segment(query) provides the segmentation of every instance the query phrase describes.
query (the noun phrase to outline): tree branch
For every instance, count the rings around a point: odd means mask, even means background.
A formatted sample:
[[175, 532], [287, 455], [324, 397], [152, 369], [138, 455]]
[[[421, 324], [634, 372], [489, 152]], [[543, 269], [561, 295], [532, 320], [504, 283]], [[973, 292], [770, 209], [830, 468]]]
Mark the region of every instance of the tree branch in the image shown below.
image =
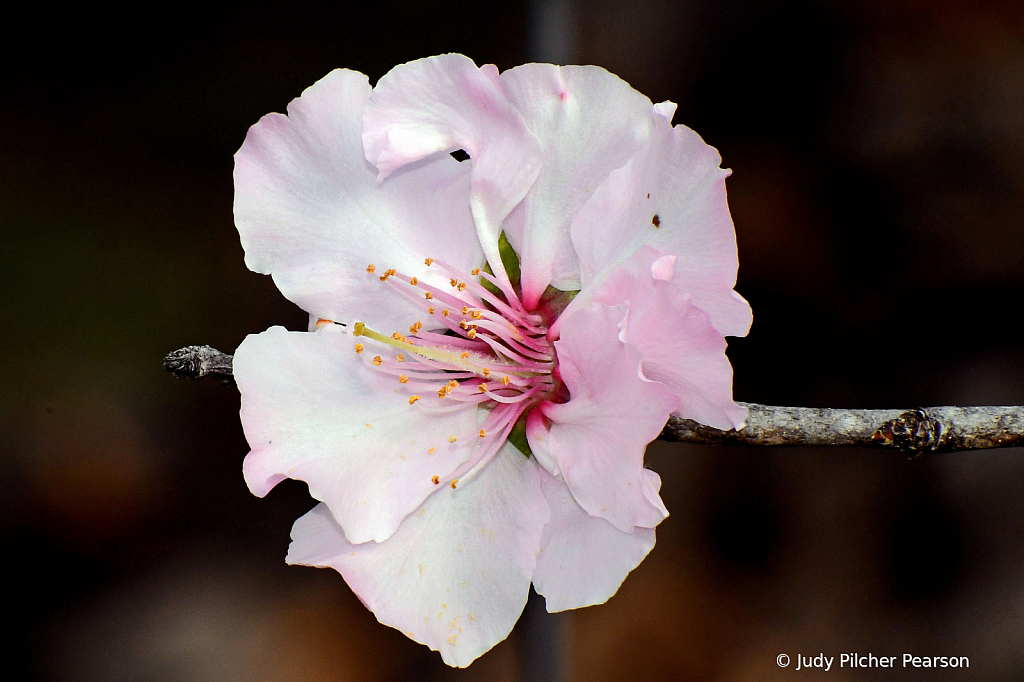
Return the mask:
[[[1024, 446], [1024, 406], [931, 407], [906, 410], [892, 409], [848, 409], [780, 407], [748, 403], [739, 403], [750, 410], [746, 425], [742, 430], [722, 431], [691, 420], [671, 417], [660, 435], [659, 440], [702, 444], [877, 447], [894, 448], [913, 454]], [[224, 384], [233, 384], [232, 356], [205, 345], [185, 347], [168, 354], [163, 366], [176, 377], [194, 379], [209, 375], [222, 376]]]

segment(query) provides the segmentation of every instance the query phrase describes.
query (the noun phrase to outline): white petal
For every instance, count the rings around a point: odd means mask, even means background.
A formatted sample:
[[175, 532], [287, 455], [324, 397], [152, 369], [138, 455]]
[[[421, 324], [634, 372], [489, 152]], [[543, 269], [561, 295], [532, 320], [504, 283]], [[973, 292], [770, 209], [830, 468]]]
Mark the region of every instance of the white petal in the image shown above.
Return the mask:
[[497, 248], [502, 221], [521, 200], [536, 178], [540, 168], [541, 146], [505, 94], [493, 64], [478, 68], [468, 57], [456, 54], [447, 54], [415, 61], [395, 67], [378, 82], [364, 116], [363, 136], [366, 158], [380, 170], [382, 178], [408, 164], [433, 154], [462, 148], [470, 155], [472, 172], [472, 209], [485, 255], [493, 267], [501, 265]]
[[[328, 325], [317, 332], [289, 332], [279, 326], [245, 339], [234, 356], [234, 373], [242, 398], [241, 419], [251, 450], [244, 463], [245, 480], [254, 494], [263, 496], [284, 477], [307, 481], [311, 496], [325, 502], [354, 542], [379, 541], [390, 537], [404, 517], [437, 488], [431, 477], [443, 478], [472, 456], [477, 426], [477, 408], [472, 406], [442, 415], [433, 414], [428, 397], [410, 406], [408, 390], [393, 376], [376, 371], [369, 362], [373, 350], [356, 355], [353, 338], [336, 325]], [[447, 441], [450, 434], [459, 437], [454, 444]]]
[[622, 166], [648, 140], [653, 112], [651, 101], [618, 77], [601, 68], [592, 66], [556, 66], [548, 64], [526, 64], [501, 73], [501, 80], [509, 96], [543, 146], [543, 163], [538, 177], [523, 203], [523, 215], [506, 229], [509, 240], [521, 257], [523, 301], [529, 309], [534, 307], [549, 283], [564, 290], [579, 289], [579, 264], [570, 240], [569, 229], [571, 218], [612, 171]]
[[580, 507], [561, 478], [552, 476], [541, 468], [542, 489], [551, 508], [551, 520], [545, 527], [533, 580], [536, 591], [545, 597], [548, 612], [554, 612], [604, 603], [616, 592], [626, 577], [646, 556], [655, 545], [655, 529], [637, 527], [631, 532], [621, 532], [604, 519], [592, 516]]
[[448, 665], [464, 667], [509, 635], [526, 602], [544, 524], [549, 520], [549, 509], [540, 486], [537, 466], [508, 444], [480, 475], [462, 488], [439, 490], [404, 521], [398, 531], [384, 543], [350, 544], [323, 504], [294, 524], [287, 562], [336, 568], [379, 621], [400, 630], [414, 640], [439, 651]]
[[[315, 84], [288, 105], [288, 115], [269, 114], [252, 127], [235, 158], [235, 219], [246, 254], [246, 265], [256, 272], [271, 274], [283, 294], [313, 315], [334, 320], [374, 323], [388, 332], [406, 329], [415, 319], [416, 309], [377, 277], [389, 267], [439, 286], [447, 281], [443, 275], [425, 268], [424, 257], [436, 257], [467, 270], [483, 262], [469, 206], [469, 168], [446, 155], [424, 161], [379, 184], [374, 169], [365, 159], [362, 146], [362, 112], [371, 90], [364, 75], [338, 69]], [[366, 272], [369, 264], [377, 266], [376, 274]]]

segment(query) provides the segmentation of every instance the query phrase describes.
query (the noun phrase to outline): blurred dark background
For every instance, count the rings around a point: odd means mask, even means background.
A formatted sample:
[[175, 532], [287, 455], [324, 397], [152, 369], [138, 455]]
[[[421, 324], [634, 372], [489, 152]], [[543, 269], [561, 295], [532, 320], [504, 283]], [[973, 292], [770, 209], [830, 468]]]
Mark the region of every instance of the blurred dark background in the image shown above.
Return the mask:
[[[240, 469], [247, 447], [238, 422], [238, 392], [213, 380], [180, 383], [161, 370], [162, 355], [185, 344], [208, 343], [231, 352], [246, 335], [275, 324], [304, 329], [305, 315], [279, 295], [269, 278], [247, 272], [232, 220], [232, 156], [252, 124], [337, 66], [358, 69], [375, 81], [396, 63], [452, 50], [504, 69], [532, 59], [603, 65], [653, 99], [679, 102], [675, 121], [694, 128], [723, 155], [740, 252], [739, 289], [756, 311], [750, 337], [730, 342], [737, 399], [763, 403], [847, 407], [909, 407], [940, 404], [1024, 404], [1024, 349], [1018, 324], [1024, 301], [1024, 10], [1018, 1], [877, 0], [577, 2], [538, 0], [532, 3], [387, 1], [312, 10], [267, 7], [140, 9], [138, 15], [61, 12], [41, 4], [3, 30], [0, 88], [0, 292], [6, 321], [0, 344], [0, 531], [4, 548], [4, 667], [12, 680], [516, 680], [524, 675], [522, 630], [464, 671], [446, 669], [436, 654], [377, 623], [335, 573], [283, 565], [291, 522], [313, 505], [302, 483], [287, 482], [262, 501], [247, 493]], [[559, 618], [564, 680], [788, 680], [804, 673], [776, 666], [776, 654], [969, 655], [970, 671], [836, 670], [828, 679], [1024, 680], [1024, 458], [1015, 450], [907, 458], [877, 451], [729, 449], [661, 444], [651, 446], [647, 462], [662, 474], [670, 518], [658, 528], [658, 546], [610, 602]]]

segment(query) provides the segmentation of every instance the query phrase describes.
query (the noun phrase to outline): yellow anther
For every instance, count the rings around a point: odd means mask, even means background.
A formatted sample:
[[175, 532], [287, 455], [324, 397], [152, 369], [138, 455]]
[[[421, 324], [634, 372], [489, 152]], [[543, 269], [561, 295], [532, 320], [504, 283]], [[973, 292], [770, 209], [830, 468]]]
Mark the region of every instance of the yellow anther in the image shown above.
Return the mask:
[[467, 335], [469, 339], [475, 339], [477, 333], [475, 328], [470, 328], [467, 334]]
[[449, 310], [446, 309], [442, 311], [442, 315], [445, 317], [448, 317], [449, 315]]
[[481, 382], [478, 386], [478, 391], [482, 393], [486, 393], [487, 389], [486, 384]]
[[355, 349], [356, 353], [362, 353], [364, 349], [364, 348], [363, 344], [359, 343], [355, 344]]
[[432, 315], [435, 313], [435, 309], [432, 305], [431, 307], [428, 307], [428, 314]]
[[415, 277], [411, 277], [410, 282], [411, 285], [416, 286], [418, 283], [418, 279]]
[[474, 310], [471, 314], [471, 318], [477, 320], [478, 320], [482, 318], [482, 312], [479, 310]]
[[382, 282], [385, 282], [388, 278], [390, 276], [388, 272], [386, 270], [385, 274], [381, 275], [378, 279]]
[[418, 330], [422, 329], [423, 325], [422, 324], [420, 321], [416, 321], [414, 324], [414, 325], [418, 332]]
[[448, 392], [446, 391], [446, 387], [443, 387], [437, 391], [439, 399], [440, 398], [444, 398], [447, 396]]
[[444, 390], [446, 395], [450, 394], [452, 392], [453, 388], [453, 387], [446, 385], [443, 390]]
[[[404, 362], [405, 358], [403, 353], [398, 353], [397, 357], [396, 355], [396, 360], [399, 362]], [[402, 340], [405, 341], [404, 337]]]
[[462, 282], [459, 282], [457, 286], [458, 291], [463, 292], [467, 287], [466, 283]]
[[431, 480], [433, 484], [438, 485], [440, 481], [439, 480], [439, 476], [437, 475], [433, 475], [435, 476], [432, 476]]
[[399, 341], [405, 342], [407, 340], [406, 339], [403, 335], [398, 332], [394, 332], [392, 335], [392, 339]]
[[507, 387], [510, 383], [510, 377], [507, 375], [501, 379], [501, 383]]
[[379, 356], [375, 356], [373, 360], [373, 364], [376, 366], [380, 366], [382, 363], [382, 357], [378, 355]]
[[430, 266], [432, 264], [433, 260], [432, 258], [426, 258], [425, 261], [424, 261], [427, 266]]
[[489, 377], [490, 376], [491, 370], [490, 369], [485, 367], [484, 369], [483, 367], [483, 374], [485, 377]]
[[470, 355], [468, 352], [464, 352], [459, 356], [461, 357], [465, 359], [465, 358], [469, 358], [469, 354]]
[[431, 292], [427, 291], [426, 293], [425, 291], [425, 297], [428, 301], [429, 300], [433, 299], [433, 296]]
[[464, 319], [459, 322], [459, 327], [463, 329], [468, 329], [468, 325], [467, 321]]
[[453, 479], [450, 484], [450, 485], [452, 489], [456, 489], [456, 485], [458, 481], [458, 479]]
[[432, 447], [428, 449], [428, 454], [432, 454], [436, 451], [436, 447]]
[[449, 387], [454, 388], [458, 386], [458, 382], [455, 380], [450, 380], [447, 385]]
[[468, 306], [463, 306], [462, 310], [462, 314], [464, 315], [468, 314], [469, 310]]
[[404, 384], [408, 383], [408, 377], [405, 375], [400, 375], [399, 380], [400, 383]]
[[486, 436], [486, 430], [484, 429], [480, 429], [479, 432], [479, 437], [481, 438], [485, 438]]
[[420, 399], [420, 396], [416, 395], [412, 395], [409, 399], [409, 404], [411, 405], [413, 404]]
[[409, 327], [409, 330], [411, 334], [415, 334], [417, 331], [415, 324]]
[[457, 438], [457, 436], [455, 435], [450, 435], [448, 438], [448, 442], [451, 443], [452, 443], [456, 442]]
[[367, 273], [373, 273], [375, 270], [375, 265], [373, 264], [369, 264], [366, 269]]
[[450, 281], [450, 286], [455, 287], [457, 286], [457, 280], [453, 278], [451, 278]]
[[481, 270], [480, 268], [473, 268], [475, 269], [471, 270], [471, 275], [473, 275], [475, 276], [480, 274]]

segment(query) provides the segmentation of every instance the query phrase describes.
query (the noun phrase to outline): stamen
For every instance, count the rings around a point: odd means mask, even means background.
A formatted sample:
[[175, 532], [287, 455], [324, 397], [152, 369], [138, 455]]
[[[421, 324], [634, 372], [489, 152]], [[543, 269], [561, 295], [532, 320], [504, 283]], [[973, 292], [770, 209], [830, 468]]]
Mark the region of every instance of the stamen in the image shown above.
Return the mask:
[[434, 485], [438, 485], [440, 481], [439, 476], [437, 475], [433, 475], [435, 476], [432, 476], [431, 480]]
[[371, 263], [372, 264], [367, 265], [366, 272], [371, 274], [376, 270], [375, 265]]
[[[357, 322], [352, 329], [353, 336], [364, 336], [399, 350], [394, 361], [376, 356], [373, 363], [380, 371], [395, 376], [401, 385], [408, 387], [410, 406], [419, 401], [424, 391], [434, 390], [446, 402], [429, 408], [439, 414], [459, 411], [478, 405], [486, 410], [486, 416], [478, 427], [478, 438], [468, 460], [443, 479], [455, 489], [458, 482], [467, 483], [495, 456], [521, 414], [553, 394], [558, 383], [553, 374], [556, 366], [554, 350], [548, 337], [548, 330], [539, 316], [526, 311], [514, 292], [499, 284], [505, 298], [485, 288], [478, 277], [493, 282], [494, 278], [474, 267], [470, 275], [428, 257], [423, 263], [439, 265], [449, 277], [449, 283], [459, 293], [440, 291], [419, 280], [390, 268], [382, 273], [382, 279], [429, 316], [426, 323], [417, 320], [410, 325], [408, 338], [397, 331], [387, 337]], [[447, 439], [453, 444], [457, 439], [454, 433]], [[404, 366], [406, 353], [412, 363]], [[492, 367], [499, 374], [492, 377]]]
[[357, 354], [362, 353], [364, 349], [364, 348], [363, 344], [359, 343], [358, 342], [355, 346], [355, 350]]
[[450, 486], [453, 490], [456, 489], [456, 484], [458, 483], [458, 479], [453, 479], [451, 482]]

